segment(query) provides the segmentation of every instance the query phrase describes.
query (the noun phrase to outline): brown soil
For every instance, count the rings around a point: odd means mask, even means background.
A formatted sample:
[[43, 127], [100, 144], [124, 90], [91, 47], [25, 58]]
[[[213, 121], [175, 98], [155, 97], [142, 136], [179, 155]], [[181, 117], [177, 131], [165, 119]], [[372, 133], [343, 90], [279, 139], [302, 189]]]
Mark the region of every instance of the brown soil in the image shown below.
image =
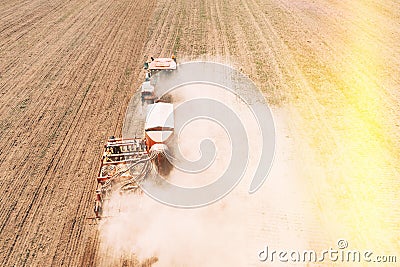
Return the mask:
[[[167, 56], [176, 52], [179, 61], [198, 59], [210, 59], [234, 65], [252, 78], [264, 93], [276, 117], [278, 138], [276, 163], [268, 180], [256, 196], [246, 225], [251, 225], [248, 238], [260, 250], [267, 242], [276, 249], [289, 248], [293, 244], [305, 249], [329, 249], [340, 238], [346, 238], [353, 248], [374, 250], [378, 254], [394, 254], [399, 252], [399, 161], [400, 81], [398, 75], [400, 64], [400, 35], [398, 5], [397, 1], [334, 1], [248, 0], [108, 1], [104, 0], [42, 1], [4, 0], [0, 7], [0, 203], [0, 266], [89, 266], [104, 265], [106, 255], [100, 255], [97, 226], [92, 224], [94, 192], [103, 143], [109, 135], [120, 136], [128, 102], [143, 80], [142, 63], [149, 56]], [[120, 259], [120, 266], [139, 265], [134, 259]], [[155, 261], [149, 258], [145, 265]]]

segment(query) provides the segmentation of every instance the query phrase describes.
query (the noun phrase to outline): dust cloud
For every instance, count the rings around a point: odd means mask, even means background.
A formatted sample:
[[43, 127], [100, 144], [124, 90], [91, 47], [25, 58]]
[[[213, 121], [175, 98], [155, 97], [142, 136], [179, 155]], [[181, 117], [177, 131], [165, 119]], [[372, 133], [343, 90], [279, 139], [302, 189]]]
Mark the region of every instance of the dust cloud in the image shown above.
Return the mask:
[[243, 265], [245, 261], [245, 254], [237, 253], [245, 247], [245, 236], [243, 231], [240, 227], [240, 213], [245, 207], [242, 203], [223, 200], [213, 205], [194, 210], [187, 210], [174, 208], [163, 205], [145, 195], [131, 195], [112, 198], [112, 202], [129, 203], [115, 216], [107, 219], [100, 225], [101, 245], [107, 250], [112, 249], [113, 258], [117, 259], [129, 255], [135, 255], [141, 261], [154, 257], [158, 257], [158, 262], [153, 266], [204, 266]]
[[[188, 99], [207, 96], [222, 102], [235, 112], [243, 123], [249, 137], [248, 140], [251, 151], [243, 181], [225, 198], [205, 207], [194, 209], [179, 209], [162, 204], [144, 194], [114, 195], [109, 203], [109, 212], [114, 214], [100, 223], [100, 237], [102, 251], [111, 257], [110, 267], [113, 263], [112, 259], [117, 260], [121, 258], [134, 255], [140, 262], [155, 257], [159, 260], [152, 266], [244, 266], [257, 261], [257, 248], [252, 239], [252, 235], [259, 230], [258, 223], [263, 221], [264, 214], [254, 209], [255, 201], [249, 202], [250, 197], [247, 192], [249, 188], [250, 180], [258, 163], [260, 134], [256, 122], [252, 121], [252, 115], [245, 105], [232, 94], [209, 85], [188, 85], [173, 94], [174, 104], [177, 107]], [[174, 168], [167, 179], [174, 184], [186, 187], [198, 187], [211, 183], [222, 175], [229, 164], [232, 149], [230, 145], [229, 134], [219, 124], [209, 120], [196, 120], [189, 123], [178, 135], [176, 147], [187, 160], [193, 161], [202, 156], [199, 147], [200, 142], [205, 139], [211, 140], [216, 148], [216, 156], [210, 167], [200, 173], [188, 173]]]

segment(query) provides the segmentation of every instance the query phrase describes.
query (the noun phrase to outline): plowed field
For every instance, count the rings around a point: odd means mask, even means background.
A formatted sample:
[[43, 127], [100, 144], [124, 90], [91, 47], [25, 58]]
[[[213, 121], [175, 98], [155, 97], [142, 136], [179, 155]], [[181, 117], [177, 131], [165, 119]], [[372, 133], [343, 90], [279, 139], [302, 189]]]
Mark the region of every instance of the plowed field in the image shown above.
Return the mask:
[[[322, 250], [335, 247], [338, 238], [345, 238], [353, 249], [373, 250], [376, 255], [396, 255], [400, 262], [400, 182], [400, 75], [400, 11], [398, 1], [325, 0], [321, 1], [261, 0], [176, 0], [123, 0], [117, 1], [95, 0], [50, 1], [40, 0], [3, 0], [0, 6], [0, 266], [100, 266], [109, 263], [100, 252], [98, 227], [92, 224], [94, 189], [104, 141], [110, 135], [120, 136], [128, 102], [144, 79], [143, 62], [150, 56], [169, 56], [175, 51], [179, 62], [203, 59], [227, 63], [240, 69], [252, 79], [263, 92], [275, 116], [278, 141], [276, 159], [270, 176], [260, 191], [255, 194], [241, 229], [246, 233], [244, 242], [258, 250], [269, 244], [275, 249], [309, 249]], [[257, 250], [245, 255], [250, 264], [257, 264]], [[138, 261], [121, 259], [120, 266], [139, 265]], [[226, 255], [241, 253], [233, 250]]]

